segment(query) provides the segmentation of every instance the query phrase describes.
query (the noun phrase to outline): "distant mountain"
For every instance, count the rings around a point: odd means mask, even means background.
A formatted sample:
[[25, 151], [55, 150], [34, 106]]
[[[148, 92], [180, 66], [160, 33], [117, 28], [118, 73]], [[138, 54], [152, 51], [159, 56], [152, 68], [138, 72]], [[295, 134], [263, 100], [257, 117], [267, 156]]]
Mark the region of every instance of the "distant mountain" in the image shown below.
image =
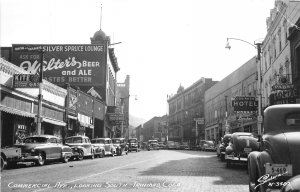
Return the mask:
[[147, 120], [133, 116], [129, 114], [129, 125], [133, 126], [134, 128], [146, 122]]

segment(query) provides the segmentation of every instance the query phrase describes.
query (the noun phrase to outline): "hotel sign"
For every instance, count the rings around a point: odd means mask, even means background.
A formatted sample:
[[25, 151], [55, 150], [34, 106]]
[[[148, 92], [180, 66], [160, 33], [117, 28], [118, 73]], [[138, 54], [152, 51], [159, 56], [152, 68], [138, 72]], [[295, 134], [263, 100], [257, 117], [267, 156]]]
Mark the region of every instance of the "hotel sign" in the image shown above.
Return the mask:
[[258, 102], [255, 97], [239, 96], [238, 96], [232, 101], [232, 105], [234, 109], [234, 111], [243, 111], [252, 112], [257, 111], [258, 103]]

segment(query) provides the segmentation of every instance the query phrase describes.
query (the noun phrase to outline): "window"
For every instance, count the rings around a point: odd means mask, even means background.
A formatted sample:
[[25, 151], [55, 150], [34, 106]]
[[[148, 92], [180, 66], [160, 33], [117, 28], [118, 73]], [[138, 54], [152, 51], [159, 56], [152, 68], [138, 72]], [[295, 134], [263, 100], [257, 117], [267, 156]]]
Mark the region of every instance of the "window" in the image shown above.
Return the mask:
[[50, 138], [49, 141], [51, 143], [57, 143], [56, 138]]

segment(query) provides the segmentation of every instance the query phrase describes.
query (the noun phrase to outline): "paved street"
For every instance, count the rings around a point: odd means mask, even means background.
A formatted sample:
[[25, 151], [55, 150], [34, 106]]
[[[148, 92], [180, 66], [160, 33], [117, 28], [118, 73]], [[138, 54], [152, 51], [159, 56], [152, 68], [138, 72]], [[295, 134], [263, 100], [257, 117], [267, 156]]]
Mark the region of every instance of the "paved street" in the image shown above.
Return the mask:
[[[234, 191], [239, 192], [248, 191], [248, 179], [245, 166], [236, 166], [230, 169], [226, 168], [226, 164], [220, 161], [216, 156], [215, 152], [159, 150], [160, 151], [148, 151], [132, 152], [127, 155], [111, 157], [107, 157], [100, 159], [86, 159], [82, 161], [70, 161], [66, 164], [62, 163], [54, 163], [39, 167], [23, 167], [15, 169], [4, 170], [1, 174], [1, 191], [33, 191], [37, 192], [68, 191], [134, 191], [185, 191], [189, 192], [194, 191], [214, 191], [218, 192], [225, 191]], [[27, 186], [23, 184], [32, 184]]]

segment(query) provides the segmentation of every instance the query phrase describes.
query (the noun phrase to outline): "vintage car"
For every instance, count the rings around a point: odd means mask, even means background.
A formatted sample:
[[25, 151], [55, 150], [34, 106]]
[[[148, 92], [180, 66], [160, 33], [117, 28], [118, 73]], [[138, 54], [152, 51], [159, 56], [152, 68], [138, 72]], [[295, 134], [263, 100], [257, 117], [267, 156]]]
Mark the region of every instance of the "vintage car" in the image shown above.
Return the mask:
[[159, 150], [159, 145], [157, 140], [148, 140], [148, 151], [153, 150]]
[[[300, 175], [296, 175], [298, 176], [295, 176], [290, 179], [282, 184], [284, 186], [281, 188], [281, 192], [299, 192], [300, 190]], [[275, 185], [277, 184], [278, 186], [278, 183], [274, 183]]]
[[200, 143], [200, 149], [203, 151], [216, 151], [216, 148], [214, 142], [210, 140], [201, 140]]
[[166, 144], [163, 142], [158, 142], [159, 148], [160, 149], [166, 149]]
[[258, 151], [259, 149], [258, 139], [255, 134], [246, 132], [236, 132], [231, 135], [231, 140], [225, 150], [225, 154], [226, 166], [229, 167], [234, 163], [247, 163], [247, 158], [249, 153], [253, 151]]
[[[263, 136], [259, 136], [260, 151], [251, 152], [248, 157], [249, 187], [250, 191], [260, 191], [279, 190], [285, 182], [292, 177], [300, 174], [300, 108], [300, 104], [282, 104], [280, 105], [274, 105], [265, 109], [264, 114], [264, 123]], [[274, 185], [274, 183], [278, 183], [281, 185]]]
[[89, 138], [90, 137], [84, 136], [72, 136], [65, 139], [65, 144], [72, 148], [73, 154], [71, 158], [72, 159], [82, 160], [85, 157], [89, 157], [92, 159], [94, 159], [95, 155], [100, 153], [100, 151], [93, 147]]
[[114, 157], [117, 153], [116, 149], [113, 144], [112, 139], [108, 138], [95, 138], [91, 140], [93, 147], [97, 148], [100, 147], [103, 149], [104, 147], [104, 151], [102, 151], [104, 156], [110, 155], [110, 156]]
[[126, 142], [125, 138], [112, 138], [112, 142], [114, 146], [116, 149], [116, 154], [120, 156], [124, 153], [127, 155], [128, 153], [128, 146]]
[[183, 150], [189, 150], [190, 149], [188, 143], [189, 142], [182, 142], [180, 145], [180, 149]]
[[1, 148], [1, 157], [0, 155], [1, 161], [1, 172], [4, 168], [9, 167], [13, 167], [18, 163], [16, 162], [22, 161], [22, 157], [21, 148], [15, 147], [4, 147], [6, 148]]
[[232, 134], [225, 134], [221, 140], [221, 142], [219, 146], [219, 154], [220, 152], [219, 156], [221, 160], [221, 161], [225, 161], [225, 150], [227, 146], [228, 146], [230, 141], [231, 141], [231, 138]]
[[66, 163], [72, 155], [72, 149], [68, 146], [62, 144], [61, 139], [55, 136], [51, 135], [37, 135], [33, 136], [27, 137], [23, 140], [23, 143], [17, 144], [14, 146], [21, 149], [22, 157], [22, 161], [27, 162], [33, 162], [37, 165], [41, 166], [45, 164], [46, 161], [56, 160]]
[[130, 138], [128, 141], [129, 152], [134, 151], [138, 152], [139, 151], [139, 147], [138, 140], [137, 138]]
[[173, 141], [167, 141], [166, 145], [166, 149], [176, 149], [175, 142]]

